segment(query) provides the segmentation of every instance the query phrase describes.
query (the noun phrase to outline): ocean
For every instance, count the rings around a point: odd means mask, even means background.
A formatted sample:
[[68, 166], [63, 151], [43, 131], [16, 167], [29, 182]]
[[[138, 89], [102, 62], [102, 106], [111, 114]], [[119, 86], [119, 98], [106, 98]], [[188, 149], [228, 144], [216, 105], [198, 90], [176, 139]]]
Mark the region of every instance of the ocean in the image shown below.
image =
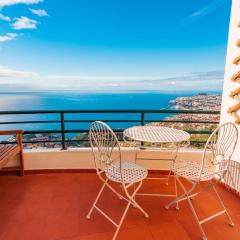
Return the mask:
[[[14, 92], [12, 93], [0, 93], [0, 111], [23, 110], [101, 110], [113, 110], [129, 110], [133, 109], [137, 110], [144, 109], [158, 110], [164, 108], [172, 108], [169, 105], [169, 101], [181, 96], [189, 96], [194, 94], [168, 94], [152, 92], [146, 93], [95, 93], [63, 92], [34, 92], [20, 93]], [[65, 119], [83, 120], [90, 119], [98, 120], [111, 119], [131, 120], [140, 119], [140, 114], [116, 114], [112, 113], [110, 114], [66, 114]], [[9, 121], [20, 121], [55, 120], [59, 120], [59, 114], [43, 114], [37, 115], [31, 114], [33, 115], [0, 115], [0, 122]], [[51, 123], [49, 124], [38, 124], [0, 125], [0, 129], [14, 129], [19, 128], [25, 130], [45, 130], [60, 129], [60, 123]], [[75, 129], [88, 129], [90, 123], [66, 123], [66, 130]], [[125, 128], [137, 124], [135, 123], [112, 123], [110, 127], [117, 128]], [[146, 119], [162, 119], [170, 115], [162, 114], [147, 114]]]
[[[151, 93], [95, 93], [63, 92], [30, 92], [22, 93], [15, 92], [11, 93], [0, 93], [0, 111], [10, 110], [58, 110], [62, 109], [66, 110], [70, 109], [72, 110], [79, 109], [77, 110], [96, 109], [141, 109], [160, 109], [169, 105], [169, 101], [177, 97], [182, 96], [186, 96], [186, 94], [175, 94]], [[188, 94], [188, 96], [192, 94]]]

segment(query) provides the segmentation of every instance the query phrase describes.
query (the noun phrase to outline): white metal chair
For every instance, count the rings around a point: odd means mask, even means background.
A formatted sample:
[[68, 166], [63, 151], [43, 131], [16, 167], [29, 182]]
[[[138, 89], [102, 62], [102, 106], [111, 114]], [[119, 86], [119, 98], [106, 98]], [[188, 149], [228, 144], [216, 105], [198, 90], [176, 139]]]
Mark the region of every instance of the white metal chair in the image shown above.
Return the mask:
[[[92, 150], [94, 157], [95, 166], [97, 174], [103, 184], [88, 214], [87, 215], [87, 219], [90, 219], [91, 214], [94, 208], [98, 211], [104, 216], [117, 228], [113, 237], [115, 239], [124, 220], [129, 208], [131, 204], [138, 209], [143, 213], [146, 218], [148, 218], [148, 215], [135, 200], [135, 196], [142, 184], [142, 181], [146, 178], [148, 173], [147, 169], [140, 165], [132, 162], [127, 162], [122, 161], [122, 154], [120, 145], [118, 140], [115, 134], [109, 126], [102, 122], [98, 121], [92, 124], [89, 133], [89, 137]], [[107, 187], [121, 199], [125, 200], [127, 204], [119, 223], [116, 222], [102, 210], [96, 205], [105, 187]], [[121, 184], [124, 195], [113, 187], [110, 183], [110, 181]], [[132, 187], [133, 191], [129, 191]]]
[[[230, 226], [235, 226], [222, 200], [215, 187], [215, 185], [224, 179], [224, 177], [228, 172], [229, 164], [233, 153], [235, 149], [238, 138], [238, 131], [236, 126], [232, 123], [225, 123], [217, 128], [211, 135], [208, 140], [205, 146], [201, 162], [193, 161], [183, 161], [177, 160], [174, 164], [173, 170], [177, 181], [184, 193], [184, 194], [178, 197], [173, 201], [168, 204], [165, 208], [168, 209], [172, 204], [177, 204], [177, 209], [179, 209], [178, 203], [184, 200], [187, 200], [190, 206], [192, 212], [201, 232], [202, 239], [206, 240], [207, 238], [203, 229], [202, 224], [220, 215], [225, 213], [228, 219]], [[205, 191], [212, 188], [216, 195], [223, 209], [223, 210], [204, 219], [200, 220], [197, 214], [193, 205], [192, 200], [201, 193]], [[201, 181], [206, 181], [209, 183], [197, 193], [193, 193], [199, 185]], [[193, 185], [191, 187], [188, 191], [180, 179], [183, 178]]]

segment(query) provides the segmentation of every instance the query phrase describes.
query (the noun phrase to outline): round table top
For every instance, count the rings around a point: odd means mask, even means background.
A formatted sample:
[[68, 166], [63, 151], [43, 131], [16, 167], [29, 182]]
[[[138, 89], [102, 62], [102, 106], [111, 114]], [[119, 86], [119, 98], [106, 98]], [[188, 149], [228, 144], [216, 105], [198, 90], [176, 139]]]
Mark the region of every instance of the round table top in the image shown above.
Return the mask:
[[123, 136], [135, 141], [154, 143], [174, 143], [188, 141], [190, 138], [190, 134], [182, 130], [177, 129], [173, 128], [158, 126], [135, 126], [127, 129], [122, 133], [125, 135]]

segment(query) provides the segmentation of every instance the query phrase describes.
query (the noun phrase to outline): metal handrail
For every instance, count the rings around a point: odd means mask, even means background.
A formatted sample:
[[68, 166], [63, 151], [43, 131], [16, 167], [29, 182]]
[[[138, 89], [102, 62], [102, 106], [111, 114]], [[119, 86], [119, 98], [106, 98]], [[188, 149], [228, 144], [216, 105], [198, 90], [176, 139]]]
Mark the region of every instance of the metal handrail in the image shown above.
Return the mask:
[[0, 111], [0, 115], [17, 114], [38, 114], [57, 113], [142, 113], [140, 112], [147, 113], [173, 113], [179, 114], [183, 113], [196, 114], [220, 114], [220, 111], [206, 111], [186, 110], [182, 110], [162, 109], [158, 110], [154, 109], [140, 109], [122, 110], [124, 109], [118, 110], [113, 110], [109, 109], [103, 110], [105, 109], [101, 109], [99, 110], [39, 110], [13, 111]]
[[[218, 122], [210, 121], [190, 121], [178, 120], [146, 119], [146, 114], [152, 113], [159, 114], [211, 114], [216, 115], [221, 113], [218, 111], [206, 111], [184, 110], [176, 110], [166, 109], [156, 110], [142, 109], [139, 110], [135, 109], [131, 110], [39, 110], [17, 111], [0, 111], [0, 117], [3, 115], [20, 115], [43, 114], [58, 114], [59, 119], [55, 120], [23, 121], [0, 121], [0, 125], [17, 124], [37, 124], [60, 123], [60, 130], [37, 130], [31, 131], [27, 130], [23, 132], [24, 135], [28, 134], [47, 133], [57, 133], [61, 134], [61, 140], [30, 141], [25, 141], [22, 143], [41, 143], [54, 142], [59, 143], [61, 141], [62, 149], [66, 149], [66, 142], [76, 142], [72, 139], [66, 139], [65, 134], [70, 133], [85, 133], [89, 131], [85, 129], [77, 129], [67, 130], [65, 127], [65, 123], [90, 123], [100, 119], [87, 119], [85, 120], [65, 119], [65, 115], [73, 113], [87, 114], [91, 113], [102, 114], [112, 113], [131, 114], [131, 113], [140, 114], [140, 118], [132, 120], [133, 119], [109, 119], [101, 120], [110, 123], [139, 123], [143, 126], [147, 123], [153, 122], [170, 123], [185, 123], [218, 124]], [[212, 131], [195, 131], [187, 131], [191, 134], [210, 134]], [[114, 129], [114, 131], [119, 133], [123, 131], [124, 129], [117, 128], [119, 129]], [[78, 141], [87, 141], [83, 139], [84, 140], [75, 140]]]

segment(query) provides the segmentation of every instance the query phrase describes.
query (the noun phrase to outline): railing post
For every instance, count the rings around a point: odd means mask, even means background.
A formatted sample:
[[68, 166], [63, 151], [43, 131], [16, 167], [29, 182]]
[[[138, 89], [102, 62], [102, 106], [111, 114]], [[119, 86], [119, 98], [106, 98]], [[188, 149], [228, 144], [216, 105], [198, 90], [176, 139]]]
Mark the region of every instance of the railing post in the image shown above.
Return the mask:
[[64, 112], [62, 112], [60, 113], [61, 121], [61, 136], [62, 150], [66, 150], [67, 149], [65, 139], [65, 127], [64, 116]]
[[145, 113], [143, 112], [141, 112], [141, 125], [144, 126], [145, 124]]

